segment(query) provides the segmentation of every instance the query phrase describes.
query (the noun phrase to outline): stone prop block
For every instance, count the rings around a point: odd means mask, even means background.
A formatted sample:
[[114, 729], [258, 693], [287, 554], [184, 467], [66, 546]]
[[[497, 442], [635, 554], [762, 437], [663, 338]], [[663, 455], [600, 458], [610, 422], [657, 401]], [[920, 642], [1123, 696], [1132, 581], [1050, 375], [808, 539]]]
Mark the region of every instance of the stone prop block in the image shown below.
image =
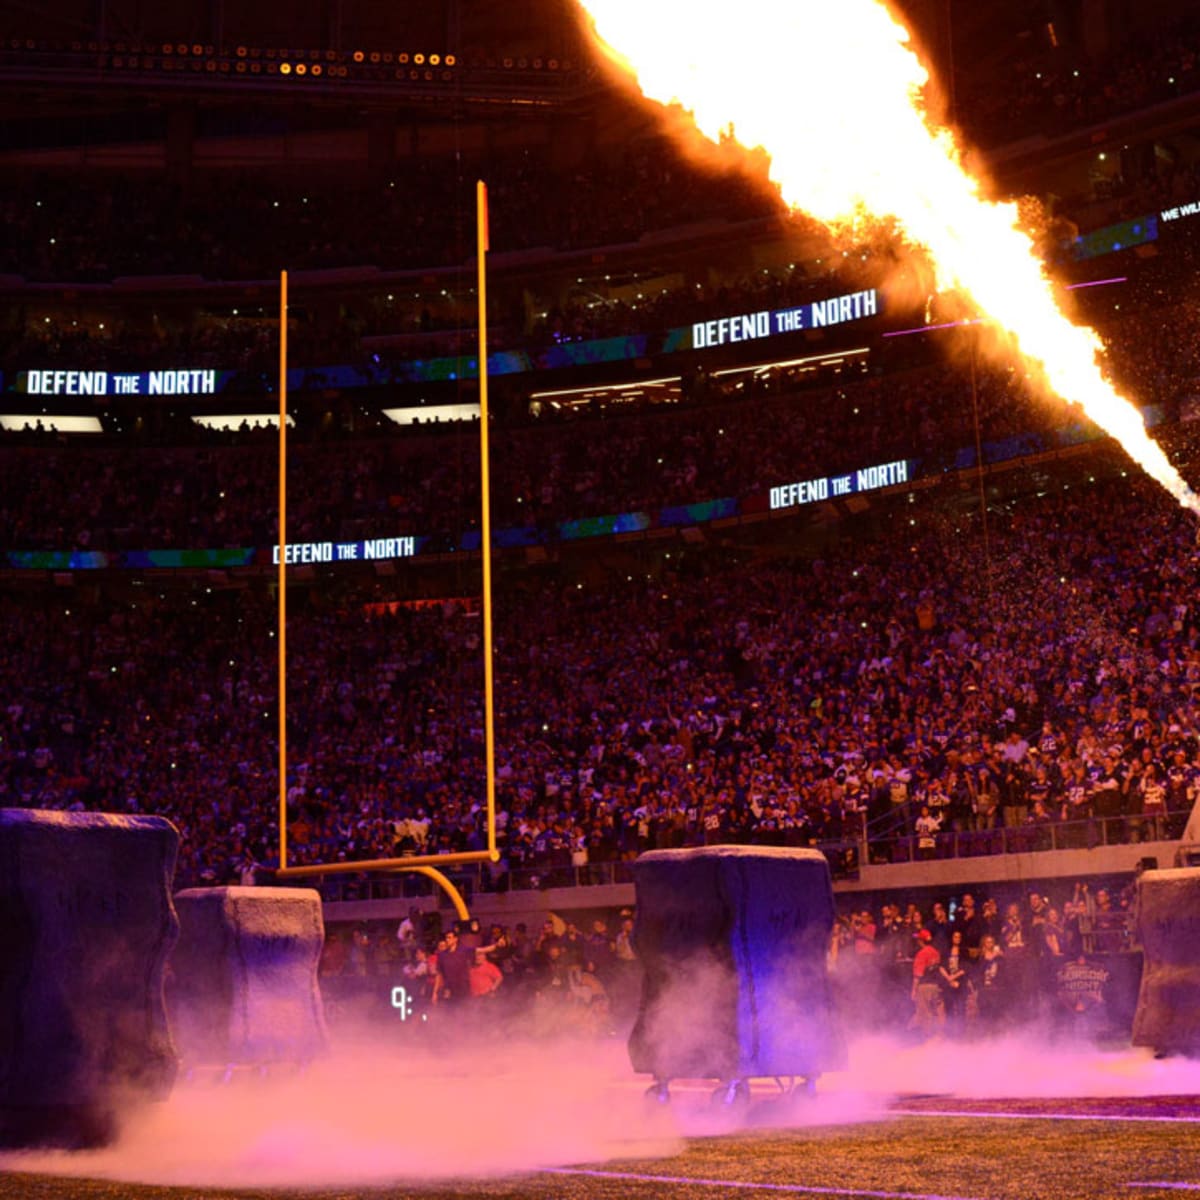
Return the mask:
[[1179, 1053], [1200, 1057], [1200, 868], [1145, 871], [1139, 879], [1137, 898], [1138, 935], [1143, 948], [1143, 969], [1131, 1039], [1134, 1045], [1151, 1047], [1160, 1053]]
[[844, 1039], [833, 1008], [827, 957], [835, 914], [830, 873], [824, 855], [810, 850], [737, 846], [646, 852], [634, 862], [637, 914], [633, 941], [644, 970], [640, 1009], [628, 1043], [633, 1068], [663, 1081], [680, 1077], [728, 1080], [759, 1076], [798, 1076], [810, 1080], [845, 1063]]
[[169, 1092], [179, 1066], [164, 1004], [164, 967], [179, 930], [170, 890], [178, 848], [178, 832], [165, 818], [0, 808], [0, 1116], [0, 1145], [46, 1144], [97, 1145], [115, 1137], [117, 1112], [140, 1100], [162, 1098]]
[[174, 897], [180, 923], [180, 938], [170, 964], [168, 1002], [172, 1025], [185, 1065], [259, 1066], [306, 1063], [326, 1049], [327, 1036], [317, 971], [325, 937], [319, 893], [311, 889], [232, 886], [183, 890]]

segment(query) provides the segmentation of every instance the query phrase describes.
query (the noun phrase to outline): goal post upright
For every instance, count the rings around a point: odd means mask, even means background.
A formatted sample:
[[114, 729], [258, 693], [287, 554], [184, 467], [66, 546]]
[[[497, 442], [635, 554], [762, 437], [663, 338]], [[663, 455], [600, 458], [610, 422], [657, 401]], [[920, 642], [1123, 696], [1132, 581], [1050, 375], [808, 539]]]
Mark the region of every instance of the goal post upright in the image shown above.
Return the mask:
[[489, 248], [488, 207], [486, 182], [478, 179], [476, 187], [477, 216], [478, 334], [479, 406], [481, 473], [481, 542], [483, 641], [485, 708], [485, 754], [487, 853], [492, 862], [499, 859], [496, 841], [495, 780], [494, 679], [492, 608], [489, 421], [488, 394], [487, 331], [486, 258]]
[[286, 269], [280, 272], [279, 360], [278, 501], [277, 599], [278, 603], [277, 631], [278, 675], [278, 740], [279, 866], [281, 872], [287, 870], [287, 696], [286, 677], [287, 663], [286, 640], [287, 594], [286, 557], [287, 391], [288, 276]]

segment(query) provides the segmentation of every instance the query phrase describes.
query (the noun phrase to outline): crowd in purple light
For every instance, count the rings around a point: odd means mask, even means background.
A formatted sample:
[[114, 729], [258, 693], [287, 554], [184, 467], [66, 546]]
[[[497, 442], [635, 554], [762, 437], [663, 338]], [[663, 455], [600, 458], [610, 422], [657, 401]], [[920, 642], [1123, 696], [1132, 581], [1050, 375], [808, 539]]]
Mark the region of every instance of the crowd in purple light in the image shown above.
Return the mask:
[[633, 942], [633, 915], [629, 909], [578, 923], [553, 915], [531, 929], [523, 922], [482, 925], [476, 920], [446, 925], [436, 913], [424, 914], [414, 907], [399, 923], [374, 921], [328, 929], [321, 965], [322, 992], [331, 1024], [352, 1020], [373, 1006], [396, 1026], [394, 1007], [380, 1003], [397, 986], [405, 988], [410, 1026], [424, 1032], [446, 1020], [460, 1027], [476, 1023], [494, 1032], [510, 1020], [528, 1037], [531, 1023], [541, 1036], [574, 1035], [606, 1036], [629, 1023], [641, 975]]
[[[728, 840], [860, 848], [865, 828], [871, 855], [885, 859], [1014, 849], [998, 836], [1027, 832], [1029, 850], [1062, 836], [1080, 846], [1174, 835], [1196, 792], [1200, 634], [1193, 598], [1197, 554], [1193, 522], [1153, 485], [1110, 464], [1094, 485], [1082, 471], [989, 515], [989, 540], [955, 496], [885, 504], [874, 532], [845, 540], [816, 558], [766, 562], [720, 550], [629, 572], [602, 555], [591, 572], [547, 582], [514, 571], [497, 597], [497, 773], [503, 860], [482, 882], [586, 883], [645, 848]], [[226, 880], [271, 864], [276, 786], [274, 601], [266, 588], [248, 582], [243, 590], [124, 588], [118, 604], [104, 585], [6, 595], [2, 788], [4, 804], [162, 812], [183, 830], [182, 880]], [[367, 613], [381, 588], [346, 581], [312, 588], [289, 620], [290, 688], [294, 697], [288, 786], [293, 850], [299, 862], [483, 848], [483, 725], [479, 619], [455, 605]], [[1187, 470], [1195, 461], [1194, 440], [1181, 433], [1171, 449]], [[927, 836], [918, 823], [925, 808], [939, 820]]]
[[1095, 1038], [1108, 1034], [1128, 1021], [1128, 980], [1122, 977], [1122, 956], [1137, 948], [1132, 909], [1134, 886], [1112, 887], [1069, 882], [1043, 890], [1041, 886], [1023, 893], [1002, 887], [992, 895], [976, 888], [948, 898], [944, 893], [926, 904], [886, 902], [878, 910], [855, 908], [839, 918], [834, 931], [833, 976], [843, 1014], [853, 1024], [914, 1038], [995, 1036], [1020, 1027]]
[[[543, 285], [539, 274], [493, 285], [489, 303], [489, 346], [492, 351], [523, 350], [535, 359], [551, 346], [606, 337], [657, 333], [712, 316], [796, 305], [869, 287], [887, 286], [897, 264], [885, 242], [867, 241], [846, 250], [827, 246], [823, 254], [805, 261], [704, 273], [704, 279], [644, 281], [609, 294], [610, 285], [588, 272], [574, 285], [560, 279]], [[47, 298], [26, 309], [23, 321], [0, 333], [0, 354], [11, 364], [24, 370], [70, 363], [73, 367], [140, 370], [181, 364], [244, 373], [243, 392], [256, 390], [255, 378], [274, 370], [279, 341], [271, 307], [254, 287], [213, 305], [184, 291], [160, 313], [121, 305], [113, 295], [95, 312]], [[362, 285], [344, 296], [303, 298], [293, 313], [289, 360], [292, 366], [368, 365], [375, 368], [431, 358], [474, 354], [477, 328], [473, 294], [463, 283], [448, 282], [457, 294], [420, 284], [397, 282], [374, 288]], [[1083, 230], [1200, 197], [1197, 170], [1181, 166], [1112, 198], [1087, 205]], [[1138, 264], [1138, 274], [1154, 278], [1178, 272], [1195, 252], [1184, 238], [1172, 244], [1169, 262]], [[1046, 246], [1069, 279], [1082, 272], [1071, 263], [1073, 223], [1058, 223], [1062, 241]], [[743, 237], [770, 239], [774, 226], [762, 225]], [[800, 232], [811, 231], [805, 217], [792, 217]], [[1106, 264], [1108, 273], [1129, 271]], [[892, 316], [899, 319], [907, 301]]]
[[[738, 377], [690, 373], [679, 405], [571, 415], [546, 408], [533, 420], [519, 391], [501, 402], [501, 416], [491, 437], [493, 517], [500, 528], [529, 528], [539, 540], [554, 542], [561, 521], [764, 493], [773, 486], [902, 459], [918, 461], [924, 475], [971, 460], [978, 439], [986, 456], [1013, 454], [1011, 439], [1028, 434], [1028, 451], [1069, 444], [1081, 422], [1077, 411], [1043, 398], [1013, 365], [992, 365], [970, 332], [943, 334], [940, 342], [897, 339], [836, 379], [808, 381], [797, 367]], [[213, 435], [181, 418], [152, 436], [153, 450], [137, 430], [113, 435], [98, 447], [65, 444], [50, 431], [7, 434], [0, 448], [8, 488], [0, 512], [0, 545], [13, 550], [109, 550], [267, 546], [276, 541], [276, 438], [269, 430]], [[289, 537], [294, 542], [410, 535], [430, 538], [429, 549], [452, 549], [478, 524], [478, 433], [472, 425], [380, 429], [331, 441], [325, 426], [301, 427], [289, 459]], [[1189, 402], [1200, 367], [1200, 310], [1173, 282], [1167, 291], [1148, 281], [1115, 290], [1099, 318], [1117, 380], [1172, 421]], [[964, 366], [927, 361], [931, 350], [965, 355]]]
[[[1198, 560], [1194, 522], [1108, 446], [1061, 470], [1042, 465], [981, 520], [952, 483], [921, 496], [873, 501], [872, 518], [802, 555], [757, 553], [740, 541], [630, 562], [606, 544], [588, 565], [545, 574], [509, 569], [497, 597], [497, 781], [502, 859], [476, 880], [487, 888], [598, 883], [644, 849], [730, 841], [827, 848], [837, 871], [853, 871], [864, 853], [880, 862], [1176, 837], [1200, 787], [1200, 626], [1193, 598]], [[164, 813], [183, 833], [180, 883], [269, 880], [276, 845], [275, 599], [262, 579], [192, 580], [191, 588], [79, 576], [59, 589], [41, 582], [0, 595], [7, 640], [0, 654], [0, 804]], [[978, 441], [1034, 435], [1041, 450], [1077, 415], [1039, 399], [1021, 372], [972, 356], [951, 366], [896, 347], [876, 357], [888, 367], [811, 387], [784, 369], [747, 384], [694, 373], [678, 408], [531, 420], [518, 401], [493, 435], [493, 521], [532, 528], [551, 549], [563, 520], [761, 494], [773, 486], [902, 458], [936, 472]], [[299, 592], [288, 630], [292, 707], [287, 798], [291, 848], [298, 863], [481, 849], [485, 845], [481, 633], [474, 606], [453, 602], [476, 586], [468, 568], [445, 604], [380, 610], [374, 602], [409, 599], [404, 583], [322, 576]], [[420, 165], [396, 185], [355, 193], [279, 191], [227, 177], [216, 200], [124, 178], [85, 192], [64, 177], [17, 185], [0, 204], [0, 269], [56, 280], [184, 270], [241, 280], [289, 267], [371, 261], [397, 268], [464, 261], [474, 215], [454, 177]], [[274, 450], [260, 435], [147, 449], [133, 433], [94, 449], [65, 444], [42, 432], [0, 442], [2, 550], [133, 549], [269, 546], [276, 538]], [[447, 552], [478, 524], [478, 448], [471, 430], [448, 428], [330, 442], [302, 432], [291, 463], [290, 541], [420, 535]], [[768, 197], [736, 173], [680, 188], [681, 162], [638, 149], [623, 163], [579, 169], [561, 207], [534, 203], [548, 189], [544, 169], [517, 158], [493, 184], [495, 242], [516, 248], [608, 245], [694, 217], [753, 218], [769, 209]], [[1111, 301], [1091, 298], [1118, 378], [1163, 411], [1170, 454], [1195, 483], [1198, 458], [1192, 406], [1200, 369], [1200, 308], [1181, 287], [1193, 259], [1181, 244]], [[639, 307], [566, 305], [542, 318], [533, 339], [589, 337], [720, 308], [804, 296], [821, 283], [800, 273], [745, 277], [721, 293], [688, 285]], [[272, 348], [261, 327], [228, 327], [185, 344], [197, 364], [254, 365]], [[54, 323], [22, 344], [85, 365], [112, 348]], [[307, 346], [323, 355], [358, 353], [358, 339], [337, 328]], [[1134, 70], [1104, 104], [1155, 99]], [[127, 332], [131, 354], [181, 348], [145, 329]], [[1061, 107], [1077, 122], [1111, 111], [1065, 94]], [[1192, 178], [1180, 173], [1163, 185], [1183, 195]], [[1036, 88], [1022, 113], [1046, 102]]]
[[[827, 964], [842, 1021], [849, 1031], [886, 1032], [900, 1040], [985, 1037], [1034, 1026], [1061, 1036], [1103, 1037], [1129, 1021], [1127, 959], [1138, 948], [1133, 917], [1136, 883], [1065, 881], [1026, 889], [1008, 885], [949, 894], [937, 888], [927, 900], [873, 904], [846, 896], [832, 933]], [[484, 1024], [493, 1030], [514, 1018], [527, 1034], [530, 1014], [540, 1035], [575, 1033], [603, 1037], [627, 1026], [636, 1005], [640, 972], [633, 910], [624, 909], [577, 921], [552, 913], [538, 925], [444, 921], [439, 914], [412, 907], [401, 921], [379, 919], [330, 926], [321, 963], [322, 989], [331, 1023], [348, 1022], [374, 1008], [398, 1027], [394, 988], [403, 988], [408, 1028], [428, 1032], [428, 1023]]]

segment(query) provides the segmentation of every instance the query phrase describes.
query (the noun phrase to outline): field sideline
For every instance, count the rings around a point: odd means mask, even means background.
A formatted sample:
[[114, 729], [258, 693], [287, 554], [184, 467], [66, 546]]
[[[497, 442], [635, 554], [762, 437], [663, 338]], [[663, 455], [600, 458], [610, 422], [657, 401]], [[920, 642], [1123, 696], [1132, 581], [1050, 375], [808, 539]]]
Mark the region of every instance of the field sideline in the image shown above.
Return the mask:
[[1136, 1099], [957, 1101], [943, 1095], [900, 1100], [881, 1118], [860, 1123], [734, 1133], [685, 1139], [679, 1152], [668, 1157], [581, 1164], [493, 1180], [307, 1190], [168, 1187], [13, 1173], [0, 1175], [0, 1200], [327, 1200], [426, 1198], [430, 1200], [618, 1200], [720, 1200], [731, 1197], [857, 1197], [889, 1200], [1175, 1200], [1192, 1193], [1200, 1199], [1200, 1097], [1140, 1097]]

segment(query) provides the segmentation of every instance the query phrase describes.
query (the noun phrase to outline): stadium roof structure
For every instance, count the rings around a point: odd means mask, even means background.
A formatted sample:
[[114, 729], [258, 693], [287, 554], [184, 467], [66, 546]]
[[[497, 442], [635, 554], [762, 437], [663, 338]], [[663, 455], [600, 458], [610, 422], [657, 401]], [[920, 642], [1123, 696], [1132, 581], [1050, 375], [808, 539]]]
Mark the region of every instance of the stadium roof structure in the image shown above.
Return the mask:
[[[38, 151], [38, 166], [121, 165], [120, 155], [104, 155], [105, 147], [174, 138], [179, 142], [218, 131], [317, 132], [378, 127], [381, 116], [404, 125], [431, 127], [471, 121], [492, 126], [547, 116], [594, 114], [608, 92], [574, 0], [432, 0], [419, 4], [378, 5], [362, 0], [312, 0], [292, 5], [222, 0], [54, 0], [41, 6], [3, 0], [0, 4], [0, 160], [20, 166], [22, 151]], [[1164, 29], [1193, 10], [1186, 0], [1141, 0], [1134, 15], [1076, 0], [896, 0], [944, 82], [951, 114], [991, 81], [1002, 91], [1017, 60], [1089, 61], [1121, 48], [1136, 53], [1139, 36]], [[82, 145], [99, 151], [90, 161], [69, 155], [46, 161], [45, 151]]]

